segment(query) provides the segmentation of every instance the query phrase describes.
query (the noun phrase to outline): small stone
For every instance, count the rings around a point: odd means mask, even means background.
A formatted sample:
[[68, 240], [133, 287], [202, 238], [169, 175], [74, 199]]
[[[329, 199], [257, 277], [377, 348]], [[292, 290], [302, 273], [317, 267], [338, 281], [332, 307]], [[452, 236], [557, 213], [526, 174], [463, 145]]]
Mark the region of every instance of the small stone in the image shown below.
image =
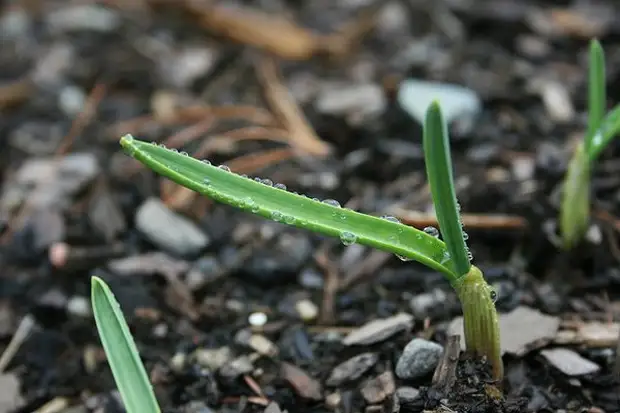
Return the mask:
[[283, 411], [281, 410], [279, 405], [275, 402], [270, 402], [265, 409], [263, 413], [283, 413]]
[[336, 116], [345, 116], [350, 124], [356, 125], [361, 123], [368, 118], [382, 113], [387, 105], [387, 101], [382, 88], [379, 85], [371, 83], [357, 84], [346, 84], [327, 82], [322, 87], [316, 101], [316, 107], [318, 112], [325, 114]]
[[248, 323], [253, 327], [261, 327], [265, 325], [268, 319], [266, 314], [263, 312], [254, 312], [249, 315], [248, 319]]
[[443, 305], [447, 299], [447, 294], [443, 290], [436, 288], [431, 292], [419, 294], [412, 297], [409, 304], [414, 316], [419, 319], [423, 319], [431, 315], [434, 309]]
[[379, 358], [377, 354], [368, 352], [369, 353], [363, 353], [352, 358], [340, 364], [334, 368], [326, 382], [327, 386], [338, 386], [344, 383], [356, 380], [362, 376], [367, 371], [376, 364]]
[[86, 94], [83, 89], [76, 86], [71, 85], [63, 88], [60, 92], [58, 98], [58, 102], [59, 106], [67, 116], [72, 117], [76, 116], [84, 110], [85, 103], [87, 98]]
[[581, 341], [585, 342], [588, 347], [611, 347], [617, 343], [620, 332], [620, 323], [611, 323], [589, 322], [578, 325], [578, 336]]
[[280, 369], [280, 374], [293, 388], [298, 395], [303, 398], [317, 401], [323, 399], [322, 388], [319, 382], [308, 375], [308, 374], [298, 367], [289, 363], [283, 362], [282, 361]]
[[198, 364], [202, 366], [206, 367], [214, 371], [218, 369], [227, 363], [232, 359], [233, 355], [231, 349], [227, 346], [213, 349], [200, 348], [196, 349], [192, 354]]
[[162, 76], [170, 86], [183, 89], [191, 86], [193, 82], [203, 76], [207, 75], [217, 61], [217, 53], [212, 49], [204, 47], [192, 46], [173, 52], [171, 56], [167, 56], [159, 61]]
[[[556, 335], [560, 325], [560, 318], [546, 315], [536, 310], [524, 306], [520, 306], [509, 313], [504, 313], [499, 316], [499, 325], [501, 333], [501, 350], [502, 354], [508, 353], [512, 355], [521, 356], [534, 349], [539, 348], [549, 343]], [[463, 317], [458, 317], [453, 320], [448, 329], [448, 335], [460, 334], [464, 338], [463, 327]], [[465, 349], [465, 340], [461, 340], [461, 348]]]
[[92, 309], [91, 305], [90, 300], [85, 297], [81, 296], [73, 296], [68, 300], [67, 305], [67, 309], [68, 313], [77, 316], [86, 318], [92, 316]]
[[381, 403], [388, 397], [395, 393], [395, 384], [394, 377], [391, 371], [387, 371], [376, 377], [368, 381], [362, 386], [361, 391], [363, 397], [368, 404], [376, 404]]
[[295, 307], [299, 316], [303, 321], [308, 322], [313, 321], [318, 316], [319, 310], [316, 304], [308, 299], [303, 299], [296, 302]]
[[453, 122], [459, 122], [459, 128], [465, 135], [473, 129], [476, 119], [482, 108], [482, 103], [480, 98], [473, 90], [457, 85], [447, 84], [417, 80], [413, 79], [404, 80], [398, 90], [398, 103], [411, 117], [419, 123], [423, 124], [427, 110], [432, 101], [437, 100], [441, 106], [445, 121], [449, 125]]
[[58, 33], [74, 31], [92, 31], [105, 33], [113, 31], [119, 28], [121, 21], [120, 16], [110, 8], [99, 6], [92, 4], [86, 4], [84, 5], [73, 5], [66, 7], [59, 8], [49, 13], [45, 14], [46, 22], [52, 32]]
[[299, 284], [304, 287], [315, 290], [322, 290], [324, 283], [323, 276], [319, 272], [313, 268], [305, 268], [300, 272], [298, 280]]
[[413, 323], [413, 317], [405, 313], [401, 313], [388, 318], [376, 320], [369, 322], [348, 334], [343, 340], [343, 344], [348, 346], [355, 345], [367, 345], [376, 343], [385, 340], [399, 332], [409, 329]]
[[403, 413], [406, 411], [404, 407], [405, 406], [413, 404], [415, 400], [419, 397], [420, 391], [415, 388], [407, 386], [400, 386], [396, 391], [393, 396], [392, 401], [392, 413]]
[[569, 93], [564, 85], [559, 82], [553, 81], [543, 81], [540, 87], [540, 93], [548, 113], [551, 119], [556, 122], [567, 122], [573, 119], [575, 115], [575, 111], [571, 101]]
[[209, 238], [194, 223], [170, 210], [158, 199], [153, 197], [146, 200], [140, 207], [136, 215], [136, 227], [152, 242], [159, 247], [171, 252], [182, 256], [195, 254], [205, 248], [209, 243]]
[[563, 348], [555, 348], [541, 351], [541, 355], [552, 365], [565, 374], [569, 376], [579, 376], [594, 373], [600, 370], [600, 367], [596, 364], [589, 360], [584, 358], [577, 353], [571, 350]]
[[21, 384], [18, 378], [15, 374], [5, 373], [0, 375], [0, 412], [11, 412], [16, 411], [22, 407], [25, 403], [25, 402], [20, 391]]
[[443, 349], [441, 345], [424, 339], [416, 338], [408, 343], [405, 347], [402, 354], [399, 359], [395, 371], [397, 376], [402, 379], [415, 379], [423, 377], [433, 371], [438, 365]]
[[28, 199], [30, 208], [36, 209], [57, 208], [61, 210], [72, 204], [71, 198], [87, 186], [101, 171], [96, 157], [90, 153], [72, 153], [60, 158], [49, 157], [45, 158], [31, 158], [22, 165], [11, 179], [5, 184], [0, 208], [11, 210], [19, 206]]
[[241, 356], [224, 364], [219, 370], [220, 375], [228, 379], [234, 379], [242, 375], [252, 372], [253, 368], [253, 364], [251, 359], [247, 356]]

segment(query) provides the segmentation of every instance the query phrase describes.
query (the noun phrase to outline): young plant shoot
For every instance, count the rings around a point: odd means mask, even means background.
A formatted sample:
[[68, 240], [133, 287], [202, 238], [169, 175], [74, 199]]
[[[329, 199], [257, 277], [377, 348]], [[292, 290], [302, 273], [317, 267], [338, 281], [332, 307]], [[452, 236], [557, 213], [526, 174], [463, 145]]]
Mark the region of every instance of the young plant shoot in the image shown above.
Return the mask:
[[570, 162], [563, 182], [562, 197], [560, 208], [560, 231], [562, 242], [562, 247], [567, 250], [573, 248], [583, 237], [588, 227], [590, 215], [590, 179], [591, 169], [598, 156], [620, 131], [620, 104], [605, 115], [606, 103], [606, 84], [604, 52], [598, 40], [592, 40], [590, 44], [589, 56], [588, 97], [588, 118], [587, 131], [583, 141], [578, 144]]
[[107, 284], [98, 277], [91, 277], [91, 301], [97, 327], [113, 376], [122, 398], [127, 413], [159, 413], [160, 409], [134, 341], [118, 304]]
[[283, 184], [273, 184], [270, 180], [240, 176], [233, 173], [225, 165], [213, 166], [208, 162], [194, 159], [184, 153], [135, 139], [130, 134], [121, 138], [120, 143], [127, 153], [157, 173], [170, 179], [174, 182], [215, 200], [264, 217], [272, 220], [332, 237], [338, 237], [345, 246], [357, 243], [393, 253], [403, 260], [414, 260], [442, 273], [455, 289], [463, 307], [465, 338], [468, 349], [481, 356], [486, 356], [493, 366], [494, 376], [500, 380], [504, 374], [499, 345], [499, 332], [497, 315], [494, 303], [496, 295], [483, 278], [481, 271], [472, 265], [462, 229], [453, 185], [448, 138], [439, 105], [435, 103], [428, 109], [424, 131], [424, 146], [427, 169], [438, 220], [445, 242], [441, 241], [434, 235], [400, 223], [396, 218], [387, 216], [379, 218], [343, 208], [334, 200], [320, 200], [289, 192]]

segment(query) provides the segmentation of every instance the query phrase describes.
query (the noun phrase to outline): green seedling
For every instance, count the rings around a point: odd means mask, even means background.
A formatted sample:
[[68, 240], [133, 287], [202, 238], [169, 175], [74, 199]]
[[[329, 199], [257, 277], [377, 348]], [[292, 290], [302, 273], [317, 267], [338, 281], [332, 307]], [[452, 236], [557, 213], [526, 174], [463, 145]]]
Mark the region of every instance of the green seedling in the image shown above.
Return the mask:
[[134, 341], [119, 306], [113, 294], [105, 282], [97, 277], [91, 277], [91, 301], [97, 327], [113, 376], [122, 398], [127, 413], [159, 413], [160, 409]]
[[592, 40], [590, 44], [589, 56], [588, 97], [588, 121], [586, 134], [583, 141], [578, 144], [569, 164], [563, 183], [560, 210], [560, 231], [563, 248], [567, 250], [573, 248], [583, 237], [589, 224], [590, 216], [590, 198], [591, 194], [590, 181], [592, 167], [601, 153], [620, 131], [620, 104], [605, 115], [606, 100], [605, 58], [603, 49], [597, 40]]
[[404, 261], [415, 260], [443, 274], [456, 291], [463, 307], [465, 340], [468, 349], [477, 355], [487, 357], [493, 367], [494, 376], [500, 380], [504, 374], [500, 351], [498, 318], [495, 306], [495, 293], [485, 280], [480, 270], [471, 264], [471, 255], [466, 245], [453, 183], [448, 135], [439, 105], [436, 101], [428, 108], [424, 130], [424, 143], [426, 167], [438, 220], [444, 241], [438, 239], [438, 231], [431, 227], [423, 231], [401, 224], [394, 216], [375, 217], [344, 208], [335, 200], [320, 200], [289, 192], [283, 184], [273, 184], [269, 179], [251, 178], [233, 173], [224, 165], [217, 166], [192, 158], [185, 153], [134, 139], [130, 134], [121, 138], [120, 144], [127, 153], [160, 175], [212, 199], [272, 220], [339, 239], [346, 245], [357, 243], [393, 253]]

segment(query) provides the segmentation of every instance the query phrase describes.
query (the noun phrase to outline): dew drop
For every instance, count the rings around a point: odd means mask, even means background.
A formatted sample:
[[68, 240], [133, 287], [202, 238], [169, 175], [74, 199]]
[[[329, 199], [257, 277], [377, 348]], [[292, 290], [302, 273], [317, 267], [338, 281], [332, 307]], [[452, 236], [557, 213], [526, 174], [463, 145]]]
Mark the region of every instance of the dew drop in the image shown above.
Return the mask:
[[248, 176], [249, 175], [245, 174], [240, 175], [244, 178], [248, 178]]
[[406, 262], [412, 261], [414, 259], [408, 258], [408, 257], [397, 254], [395, 254], [401, 261]]
[[312, 198], [312, 200], [316, 202], [320, 202], [320, 199], [318, 198]]
[[340, 234], [340, 239], [342, 243], [346, 246], [349, 246], [353, 244], [357, 241], [357, 236], [354, 234], [350, 232], [345, 231]]
[[281, 183], [276, 183], [275, 185], [274, 183], [274, 188], [282, 190], [286, 190], [287, 189], [286, 185], [285, 185]]
[[428, 226], [423, 229], [423, 230], [425, 233], [434, 237], [437, 238], [439, 237], [439, 233], [438, 229], [432, 226]]
[[203, 182], [204, 185], [208, 186], [212, 183], [211, 182], [209, 178], [204, 178], [202, 182]]
[[273, 182], [269, 179], [264, 179], [263, 178], [262, 183], [265, 185], [269, 186], [273, 186]]
[[328, 205], [330, 205], [334, 207], [340, 208], [341, 207], [340, 203], [336, 200], [332, 199], [326, 199], [322, 201], [322, 202]]
[[227, 172], [231, 172], [230, 168], [227, 166], [223, 164], [221, 165], [219, 165], [218, 168]]
[[271, 216], [272, 220], [277, 222], [281, 222], [283, 218], [283, 214], [281, 212], [277, 211], [273, 211], [271, 214]]
[[203, 163], [207, 165], [211, 165], [211, 162], [209, 160], [205, 159], [203, 159], [202, 162]]
[[402, 222], [399, 219], [393, 216], [387, 215], [382, 215], [381, 218], [391, 222], [398, 223], [400, 224]]
[[180, 154], [185, 156], [189, 156], [189, 154], [185, 151], [181, 151]]
[[177, 148], [171, 148], [170, 150], [176, 153], [178, 153], [179, 152]]
[[492, 302], [495, 303], [497, 301], [498, 297], [498, 295], [496, 291], [491, 287], [489, 294], [489, 296]]
[[285, 215], [283, 219], [285, 223], [289, 225], [293, 225], [296, 221], [296, 218], [293, 216], [289, 215]]
[[469, 237], [468, 233], [463, 231], [463, 240], [467, 241], [469, 238]]
[[467, 256], [469, 261], [471, 262], [473, 259], [473, 255], [469, 249], [467, 249]]
[[446, 250], [445, 250], [442, 257], [440, 261], [440, 265], [441, 263], [442, 265], [449, 261], [451, 257], [450, 253]]

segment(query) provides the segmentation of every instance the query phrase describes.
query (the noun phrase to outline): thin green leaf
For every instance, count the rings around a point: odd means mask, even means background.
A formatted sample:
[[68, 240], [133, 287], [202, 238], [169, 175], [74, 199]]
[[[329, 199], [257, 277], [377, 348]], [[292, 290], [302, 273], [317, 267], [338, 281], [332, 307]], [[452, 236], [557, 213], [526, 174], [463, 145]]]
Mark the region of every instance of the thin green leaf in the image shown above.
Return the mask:
[[92, 276], [91, 281], [91, 299], [96, 323], [103, 346], [116, 383], [128, 413], [159, 413], [160, 409], [137, 349], [119, 306], [108, 286], [102, 279]]
[[604, 52], [600, 44], [597, 40], [592, 40], [590, 44], [589, 57], [589, 73], [588, 86], [589, 90], [588, 113], [588, 126], [586, 138], [586, 151], [589, 152], [592, 140], [599, 129], [604, 118], [606, 106], [606, 86], [605, 63]]
[[197, 160], [183, 154], [152, 144], [134, 139], [130, 134], [122, 137], [120, 143], [127, 153], [157, 173], [164, 176], [181, 185], [215, 200], [275, 221], [340, 239], [345, 244], [357, 243], [393, 253], [421, 263], [442, 273], [451, 281], [457, 278], [452, 269], [450, 256], [443, 242], [417, 229], [398, 223], [331, 205], [264, 184]]
[[589, 147], [587, 151], [589, 162], [593, 163], [612, 140], [614, 138], [620, 133], [620, 105], [617, 105], [605, 116], [599, 128], [590, 141]]
[[468, 273], [471, 266], [463, 233], [454, 186], [449, 140], [446, 124], [443, 119], [439, 104], [436, 100], [428, 108], [424, 125], [423, 142], [427, 175], [438, 221], [443, 239], [451, 256], [455, 271], [460, 276]]

